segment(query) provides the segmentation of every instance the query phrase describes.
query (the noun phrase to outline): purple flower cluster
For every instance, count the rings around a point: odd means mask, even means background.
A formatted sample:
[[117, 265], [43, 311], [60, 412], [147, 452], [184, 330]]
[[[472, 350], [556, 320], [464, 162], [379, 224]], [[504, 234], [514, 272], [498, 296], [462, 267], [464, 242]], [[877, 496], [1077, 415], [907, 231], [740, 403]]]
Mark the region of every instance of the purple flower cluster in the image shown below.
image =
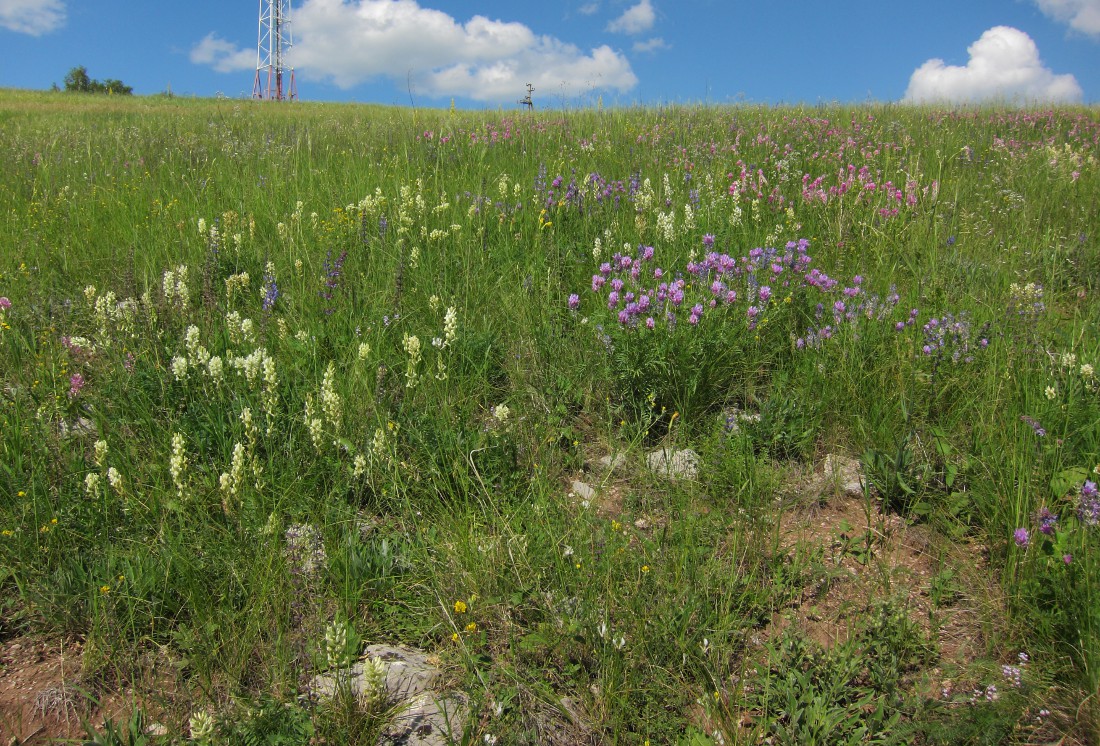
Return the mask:
[[[335, 293], [338, 288], [343, 266], [347, 257], [347, 250], [343, 251], [335, 261], [332, 261], [331, 250], [330, 250], [323, 265], [323, 269], [325, 276], [324, 288], [319, 293], [321, 297], [327, 301], [332, 301]], [[325, 309], [325, 314], [330, 315], [336, 310], [330, 307]]]
[[1021, 415], [1020, 419], [1031, 427], [1035, 435], [1039, 437], [1043, 437], [1048, 433], [1042, 426], [1040, 422], [1036, 419], [1027, 415]]
[[85, 378], [79, 373], [73, 373], [70, 378], [70, 388], [68, 393], [69, 399], [74, 399], [78, 397], [85, 384]]
[[[941, 318], [932, 318], [923, 326], [924, 338], [923, 353], [928, 356], [935, 356], [938, 360], [947, 357], [954, 363], [964, 362], [968, 363], [973, 361], [973, 347], [971, 341], [971, 325], [965, 311], [956, 318], [953, 314], [947, 313]], [[984, 349], [989, 345], [984, 328], [978, 333], [977, 349]]]
[[1050, 511], [1046, 506], [1043, 506], [1036, 515], [1036, 521], [1038, 524], [1038, 529], [1043, 535], [1050, 536], [1054, 534], [1058, 523], [1058, 516]]
[[[688, 262], [684, 276], [678, 273], [672, 279], [660, 266], [649, 267], [655, 250], [649, 246], [640, 246], [635, 256], [618, 253], [602, 265], [590, 281], [593, 294], [606, 294], [605, 302], [622, 327], [654, 329], [659, 323], [673, 329], [680, 320], [697, 327], [711, 313], [719, 313], [724, 320], [740, 319], [750, 331], [759, 328], [777, 306], [797, 299], [802, 307], [808, 295], [824, 296], [816, 305], [815, 322], [795, 344], [796, 348], [815, 347], [833, 336], [842, 324], [858, 324], [861, 320], [886, 321], [901, 300], [893, 286], [884, 298], [863, 291], [864, 278], [858, 274], [845, 284], [812, 265], [807, 239], [787, 243], [784, 248], [754, 248], [745, 256], [735, 257], [725, 253], [709, 252], [699, 261]], [[899, 331], [916, 323], [918, 313], [914, 308], [907, 320], [894, 324]], [[711, 233], [702, 238], [704, 248], [712, 248], [716, 239]], [[572, 311], [579, 307], [580, 296], [571, 295], [567, 304]]]
[[1018, 547], [1025, 548], [1030, 544], [1030, 535], [1028, 529], [1024, 528], [1017, 528], [1014, 533], [1014, 541]]
[[1078, 502], [1077, 513], [1081, 522], [1087, 526], [1094, 527], [1100, 524], [1100, 497], [1096, 483], [1087, 479], [1080, 489]]
[[262, 310], [266, 313], [271, 312], [280, 294], [274, 274], [264, 273], [265, 292], [262, 304]]

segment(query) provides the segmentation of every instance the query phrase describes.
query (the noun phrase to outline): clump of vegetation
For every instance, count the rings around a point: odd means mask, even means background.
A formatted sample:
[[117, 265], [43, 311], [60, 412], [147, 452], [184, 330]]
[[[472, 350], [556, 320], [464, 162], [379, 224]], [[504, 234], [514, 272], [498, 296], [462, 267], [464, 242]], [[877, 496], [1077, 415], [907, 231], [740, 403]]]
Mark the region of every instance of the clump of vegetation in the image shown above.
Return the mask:
[[[67, 92], [108, 94], [115, 95], [132, 95], [133, 89], [119, 80], [113, 79], [100, 80], [91, 78], [84, 66], [78, 66], [71, 69], [66, 75], [63, 81], [63, 90]], [[54, 88], [58, 89], [55, 83]]]

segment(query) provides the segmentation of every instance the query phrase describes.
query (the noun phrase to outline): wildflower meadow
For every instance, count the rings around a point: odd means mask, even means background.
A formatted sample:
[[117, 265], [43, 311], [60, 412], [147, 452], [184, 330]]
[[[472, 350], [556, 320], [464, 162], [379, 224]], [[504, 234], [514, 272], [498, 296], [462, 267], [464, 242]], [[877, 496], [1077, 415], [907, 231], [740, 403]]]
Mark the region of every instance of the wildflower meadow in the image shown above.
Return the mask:
[[[1095, 108], [926, 108], [893, 106], [677, 107], [479, 112], [158, 97], [84, 99], [61, 93], [0, 92], [0, 732], [5, 740], [78, 736], [101, 744], [388, 744], [413, 707], [430, 707], [414, 743], [581, 744], [1100, 743], [1100, 115]], [[393, 649], [422, 665], [430, 686], [417, 703], [394, 691]]]

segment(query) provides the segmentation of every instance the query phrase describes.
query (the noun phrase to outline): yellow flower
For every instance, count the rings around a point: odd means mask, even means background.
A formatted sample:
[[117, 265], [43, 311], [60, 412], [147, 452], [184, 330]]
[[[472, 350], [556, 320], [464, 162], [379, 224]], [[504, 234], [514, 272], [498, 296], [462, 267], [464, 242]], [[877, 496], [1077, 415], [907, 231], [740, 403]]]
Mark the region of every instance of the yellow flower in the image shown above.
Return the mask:
[[476, 623], [471, 622], [466, 625], [465, 630], [467, 633], [471, 633], [476, 632], [477, 628]]
[[0, 536], [9, 537], [14, 535], [14, 531], [7, 529], [3, 529], [5, 530], [0, 531]]
[[21, 498], [26, 496], [26, 495], [25, 491], [21, 491], [18, 491], [17, 496]]
[[456, 632], [454, 632], [451, 637], [452, 642], [457, 642], [459, 639], [459, 634]]
[[457, 614], [463, 614], [467, 612], [467, 606], [465, 602], [461, 600], [459, 600], [454, 603], [454, 612]]
[[616, 520], [612, 520], [611, 524], [611, 528], [613, 532], [618, 532], [622, 527], [621, 523]]
[[104, 585], [99, 588], [101, 594], [106, 595], [110, 593], [110, 588], [108, 585]]
[[647, 565], [643, 565], [641, 568], [642, 573], [644, 574], [649, 572], [651, 568]]

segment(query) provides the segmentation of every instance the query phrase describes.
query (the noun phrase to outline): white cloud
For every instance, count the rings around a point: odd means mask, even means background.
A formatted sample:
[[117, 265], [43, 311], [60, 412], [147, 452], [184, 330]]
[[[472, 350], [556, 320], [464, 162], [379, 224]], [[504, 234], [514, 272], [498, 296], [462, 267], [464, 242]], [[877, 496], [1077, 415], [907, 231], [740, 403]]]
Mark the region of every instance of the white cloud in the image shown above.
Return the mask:
[[66, 16], [65, 4], [60, 0], [0, 0], [0, 27], [17, 32], [37, 36], [53, 31], [64, 23]]
[[1071, 28], [1088, 35], [1100, 37], [1100, 0], [1035, 0], [1040, 10], [1046, 15], [1060, 22], [1068, 23]]
[[463, 24], [442, 11], [421, 7], [416, 0], [304, 0], [291, 18], [296, 42], [290, 59], [302, 77], [329, 80], [343, 89], [383, 75], [403, 84], [410, 79], [414, 92], [436, 96], [462, 96], [486, 102], [509, 102], [523, 95], [528, 81], [547, 96], [572, 96], [598, 89], [630, 90], [638, 81], [625, 57], [605, 45], [586, 52], [551, 36], [537, 35], [524, 24], [491, 20], [477, 14]]
[[577, 11], [582, 15], [592, 15], [598, 12], [600, 7], [598, 2], [590, 2], [581, 6]]
[[647, 53], [670, 48], [663, 38], [659, 37], [655, 37], [644, 41], [638, 41], [633, 44], [632, 48], [635, 53]]
[[211, 66], [215, 71], [224, 73], [255, 69], [257, 57], [255, 49], [240, 48], [228, 41], [217, 37], [215, 33], [210, 33], [192, 48], [189, 56], [192, 63]]
[[614, 33], [639, 34], [649, 30], [655, 24], [655, 12], [650, 0], [641, 0], [638, 4], [629, 8], [620, 16], [608, 24], [607, 30]]
[[1003, 100], [1020, 102], [1080, 102], [1084, 93], [1072, 74], [1056, 75], [1042, 64], [1037, 46], [1025, 32], [1006, 26], [998, 26], [985, 31], [980, 39], [968, 47], [969, 61], [965, 66], [946, 65], [942, 59], [930, 59], [913, 72], [903, 101], [912, 103], [933, 102], [974, 102], [988, 100]]

